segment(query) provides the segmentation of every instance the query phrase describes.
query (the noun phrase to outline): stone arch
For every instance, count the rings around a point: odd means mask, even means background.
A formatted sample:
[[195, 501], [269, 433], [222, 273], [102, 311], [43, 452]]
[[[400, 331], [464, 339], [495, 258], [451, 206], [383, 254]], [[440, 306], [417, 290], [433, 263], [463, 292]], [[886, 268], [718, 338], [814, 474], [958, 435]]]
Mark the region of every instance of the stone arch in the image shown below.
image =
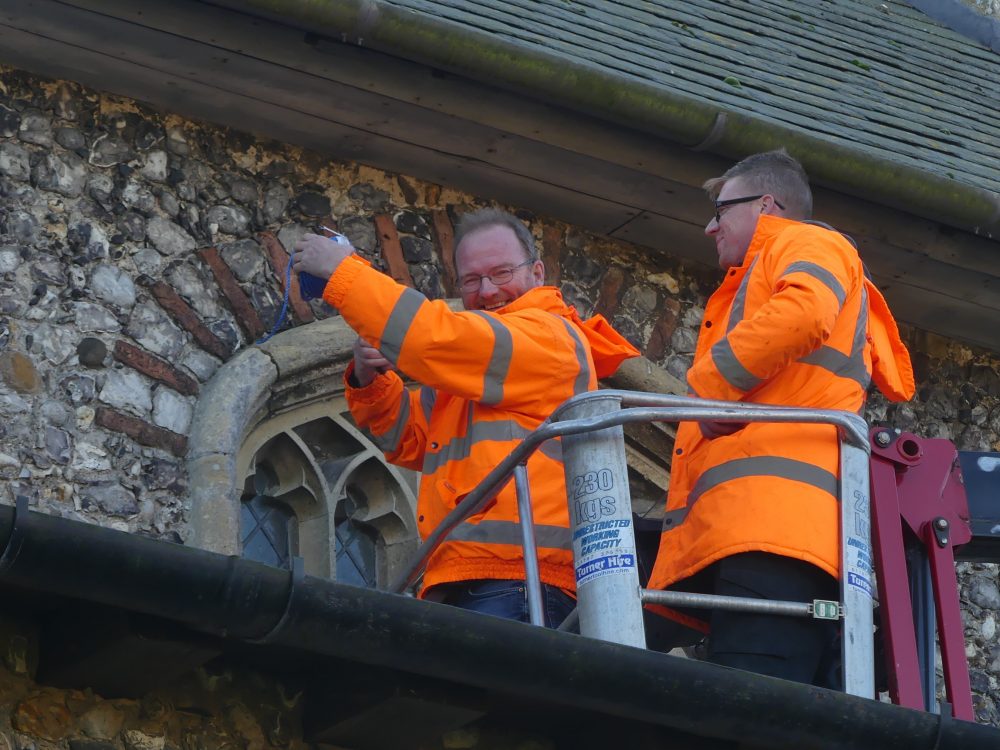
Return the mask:
[[286, 330], [263, 344], [244, 350], [221, 367], [202, 391], [192, 423], [186, 460], [190, 484], [190, 544], [227, 555], [241, 555], [241, 510], [251, 485], [293, 513], [296, 527], [295, 553], [304, 559], [307, 573], [336, 578], [336, 522], [347, 519], [371, 531], [378, 541], [378, 583], [384, 582], [416, 546], [415, 501], [417, 480], [415, 474], [386, 463], [381, 452], [352, 424], [343, 395], [343, 373], [351, 358], [355, 333], [338, 317]]

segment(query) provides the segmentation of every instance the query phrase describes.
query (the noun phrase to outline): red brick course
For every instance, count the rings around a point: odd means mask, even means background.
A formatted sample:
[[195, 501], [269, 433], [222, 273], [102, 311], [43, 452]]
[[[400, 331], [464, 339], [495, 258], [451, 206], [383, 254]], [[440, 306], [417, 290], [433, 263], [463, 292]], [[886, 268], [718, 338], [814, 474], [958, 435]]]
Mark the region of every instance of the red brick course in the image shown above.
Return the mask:
[[600, 285], [598, 300], [594, 312], [602, 315], [611, 320], [619, 305], [621, 292], [625, 281], [625, 276], [620, 268], [613, 266], [605, 274]]
[[171, 431], [158, 427], [136, 417], [124, 414], [108, 407], [101, 406], [96, 409], [95, 416], [95, 423], [99, 426], [115, 432], [123, 433], [140, 444], [167, 450], [179, 457], [184, 456], [187, 450], [187, 438]]
[[645, 356], [654, 361], [658, 362], [669, 349], [672, 335], [676, 329], [680, 313], [680, 302], [673, 298], [667, 297], [663, 302], [662, 312], [653, 327], [645, 352]]
[[123, 340], [118, 340], [115, 344], [113, 354], [115, 359], [129, 366], [153, 379], [165, 384], [184, 395], [195, 396], [199, 391], [199, 386], [196, 380], [181, 371], [166, 361]]
[[385, 214], [375, 215], [375, 223], [382, 254], [388, 266], [389, 275], [398, 282], [412, 288], [413, 282], [409, 272], [408, 266], [403, 255], [398, 234], [391, 216]]
[[[276, 236], [272, 233], [264, 231], [258, 234], [258, 239], [267, 251], [272, 269], [279, 280], [280, 288], [283, 294], [285, 290], [286, 269], [290, 256]], [[306, 323], [311, 322], [315, 319], [313, 313], [307, 302], [302, 299], [299, 287], [298, 274], [292, 272], [290, 278], [289, 303], [297, 320]]]
[[564, 248], [563, 233], [559, 228], [547, 225], [543, 227], [542, 242], [542, 258], [544, 262], [546, 273], [546, 284], [556, 286], [560, 283], [561, 275], [561, 262]]
[[198, 316], [184, 300], [180, 297], [174, 289], [162, 281], [147, 278], [141, 282], [148, 288], [161, 307], [183, 328], [189, 332], [201, 348], [219, 358], [226, 361], [230, 353], [224, 343], [204, 325]]
[[240, 287], [231, 271], [222, 258], [218, 250], [212, 246], [199, 250], [199, 254], [211, 270], [218, 286], [227, 300], [238, 323], [246, 336], [254, 342], [264, 334], [264, 327], [257, 312], [246, 295]]
[[450, 297], [458, 295], [456, 284], [457, 274], [454, 259], [454, 231], [446, 210], [440, 209], [433, 212], [432, 216], [433, 224], [438, 244], [439, 255], [444, 271], [444, 284], [446, 297]]

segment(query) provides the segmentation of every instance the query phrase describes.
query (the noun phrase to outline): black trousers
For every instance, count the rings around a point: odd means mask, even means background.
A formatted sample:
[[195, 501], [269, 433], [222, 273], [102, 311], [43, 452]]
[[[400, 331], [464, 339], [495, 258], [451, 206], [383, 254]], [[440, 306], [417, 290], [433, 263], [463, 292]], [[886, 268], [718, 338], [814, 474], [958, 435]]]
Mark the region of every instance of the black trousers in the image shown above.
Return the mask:
[[[709, 618], [710, 632], [707, 641], [707, 661], [798, 682], [836, 689], [841, 689], [840, 627], [838, 622], [809, 618], [713, 610]], [[813, 565], [799, 560], [765, 553], [754, 552], [730, 556], [713, 565], [713, 586], [715, 594], [773, 600], [808, 601], [815, 599], [839, 600], [839, 582]]]
[[[685, 610], [681, 611], [707, 621], [710, 629], [706, 641], [707, 661], [752, 672], [833, 689], [841, 689], [840, 626], [838, 622], [791, 616], [747, 613], [724, 610]], [[760, 552], [750, 552], [730, 556], [710, 565], [695, 575], [670, 587], [675, 590], [771, 600], [808, 601], [815, 599], [839, 600], [839, 582], [813, 565], [796, 559]], [[650, 647], [665, 651], [677, 646], [690, 645], [698, 636], [694, 631], [662, 618], [654, 618], [659, 621], [653, 629], [647, 628]]]

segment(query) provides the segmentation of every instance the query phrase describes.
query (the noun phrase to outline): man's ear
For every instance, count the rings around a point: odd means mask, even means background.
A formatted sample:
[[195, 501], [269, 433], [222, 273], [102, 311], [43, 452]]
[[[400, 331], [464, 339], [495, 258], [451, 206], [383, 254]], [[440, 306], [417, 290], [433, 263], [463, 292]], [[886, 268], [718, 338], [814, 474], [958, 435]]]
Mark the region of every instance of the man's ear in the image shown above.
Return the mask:
[[546, 273], [544, 263], [543, 261], [539, 259], [534, 262], [531, 268], [533, 277], [540, 285], [544, 285], [546, 277]]
[[763, 197], [763, 203], [761, 211], [762, 214], [775, 215], [781, 215], [781, 211], [778, 207], [777, 203], [773, 195], [767, 194]]

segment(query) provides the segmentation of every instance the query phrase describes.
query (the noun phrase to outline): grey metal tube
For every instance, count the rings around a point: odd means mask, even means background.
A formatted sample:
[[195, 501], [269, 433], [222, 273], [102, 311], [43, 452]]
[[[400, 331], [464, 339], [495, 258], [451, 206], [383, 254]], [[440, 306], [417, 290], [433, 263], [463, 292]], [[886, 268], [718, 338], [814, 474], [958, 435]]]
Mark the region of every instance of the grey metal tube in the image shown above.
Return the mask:
[[806, 617], [812, 617], [812, 605], [808, 602], [799, 602], [755, 599], [674, 591], [643, 589], [640, 594], [643, 602], [673, 606], [700, 608], [710, 608], [761, 614], [769, 614]]
[[[658, 421], [704, 420], [721, 421], [756, 421], [830, 423], [846, 431], [850, 444], [869, 452], [868, 425], [860, 415], [845, 411], [826, 409], [811, 409], [799, 407], [725, 401], [670, 394], [662, 394], [612, 389], [596, 391], [580, 394], [568, 400], [554, 412], [553, 418], [570, 405], [611, 395], [620, 398], [623, 407], [635, 408], [639, 407], [689, 409], [693, 407], [706, 411], [705, 416], [672, 418], [665, 417]], [[766, 414], [782, 414], [787, 416], [762, 417]], [[745, 415], [755, 415], [745, 419]]]
[[[639, 648], [646, 648], [642, 608], [638, 595], [639, 589], [638, 562], [623, 431], [619, 426], [564, 437], [562, 443], [573, 554], [580, 633], [585, 636]], [[552, 417], [572, 422], [576, 419], [619, 413], [622, 399], [601, 390], [601, 397], [578, 401]]]
[[574, 607], [574, 608], [558, 626], [556, 630], [563, 632], [570, 632], [579, 625], [579, 613], [578, 609]]
[[532, 625], [545, 626], [544, 609], [538, 563], [538, 558], [531, 499], [526, 466], [522, 463], [515, 466], [514, 473], [525, 570], [525, 589], [530, 621]]
[[871, 500], [868, 452], [844, 443], [840, 448], [839, 506], [840, 558], [840, 599], [844, 608], [841, 643], [844, 691], [850, 694], [875, 699], [875, 690], [873, 666], [875, 662], [873, 613], [874, 557], [871, 541]]
[[436, 67], [555, 103], [692, 147], [705, 144], [710, 151], [731, 158], [741, 158], [752, 153], [785, 147], [800, 159], [814, 182], [917, 215], [925, 216], [977, 234], [995, 235], [1000, 223], [1000, 195], [883, 157], [850, 143], [838, 143], [750, 113], [729, 111], [718, 105], [641, 80], [620, 76], [596, 64], [573, 60], [540, 47], [528, 45], [379, 0], [212, 0], [212, 4], [225, 6]]

